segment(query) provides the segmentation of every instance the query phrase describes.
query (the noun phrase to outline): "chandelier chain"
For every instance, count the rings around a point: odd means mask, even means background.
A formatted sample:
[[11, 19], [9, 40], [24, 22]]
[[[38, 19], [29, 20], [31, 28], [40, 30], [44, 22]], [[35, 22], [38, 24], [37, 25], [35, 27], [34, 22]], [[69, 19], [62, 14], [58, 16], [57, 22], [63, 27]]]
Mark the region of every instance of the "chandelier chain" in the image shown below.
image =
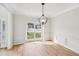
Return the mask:
[[44, 4], [42, 2], [42, 16], [44, 16]]

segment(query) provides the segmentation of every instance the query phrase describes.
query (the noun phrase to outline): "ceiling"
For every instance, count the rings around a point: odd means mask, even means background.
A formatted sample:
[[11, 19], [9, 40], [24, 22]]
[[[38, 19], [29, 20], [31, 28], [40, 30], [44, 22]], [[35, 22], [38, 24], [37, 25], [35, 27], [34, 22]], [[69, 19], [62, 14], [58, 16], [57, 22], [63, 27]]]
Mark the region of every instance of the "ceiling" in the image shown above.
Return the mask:
[[[33, 17], [40, 17], [41, 15], [41, 13], [42, 9], [40, 8], [42, 8], [40, 3], [4, 3], [3, 5], [7, 8], [13, 13], [17, 14], [21, 14]], [[63, 11], [64, 11], [73, 7], [79, 6], [79, 4], [77, 3], [46, 3], [45, 5], [44, 12], [45, 10], [45, 15], [48, 16], [53, 16], [57, 14], [62, 12]]]

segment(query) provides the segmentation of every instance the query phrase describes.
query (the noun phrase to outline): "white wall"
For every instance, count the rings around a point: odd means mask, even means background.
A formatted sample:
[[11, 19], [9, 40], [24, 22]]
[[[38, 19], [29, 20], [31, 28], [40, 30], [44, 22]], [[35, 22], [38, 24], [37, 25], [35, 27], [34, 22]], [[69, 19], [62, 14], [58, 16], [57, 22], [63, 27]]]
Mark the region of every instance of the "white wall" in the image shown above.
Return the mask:
[[14, 45], [26, 43], [27, 39], [27, 33], [26, 35], [27, 27], [27, 23], [29, 20], [33, 20], [35, 18], [24, 16], [26, 15], [14, 14], [13, 17], [14, 21], [13, 19], [13, 35], [14, 43], [13, 41]]
[[13, 16], [14, 15], [10, 14], [8, 16], [8, 23], [7, 21], [8, 27], [8, 49], [12, 47], [13, 45]]
[[6, 35], [5, 33], [7, 43], [7, 47], [10, 48], [12, 47], [13, 38], [12, 35], [13, 35], [12, 30], [12, 15], [5, 7], [0, 4], [0, 17], [6, 21]]
[[47, 40], [51, 40], [51, 18], [49, 18], [48, 17], [47, 22], [44, 26], [45, 27], [44, 30], [44, 39]]
[[52, 29], [52, 34], [54, 34], [54, 40], [56, 37], [56, 41], [72, 49], [76, 51], [79, 51], [79, 8], [78, 8], [71, 10], [67, 12], [57, 16], [53, 19], [52, 18], [53, 25], [52, 23], [52, 27], [53, 31]]
[[[29, 22], [29, 20], [36, 20], [38, 18], [28, 17], [24, 15], [16, 14], [14, 14], [13, 17], [14, 21], [13, 19], [13, 25], [14, 23], [13, 28], [14, 32], [13, 30], [14, 34], [13, 37], [15, 46], [17, 44], [21, 44], [26, 42], [27, 41], [27, 37], [26, 39], [27, 36], [26, 34], [27, 28], [27, 22]], [[50, 36], [50, 32], [49, 34], [50, 30], [50, 19], [48, 19], [48, 21], [46, 25], [45, 26], [44, 37], [45, 35], [45, 40], [48, 40]]]
[[26, 34], [26, 25], [27, 17], [26, 16], [14, 14], [13, 17], [14, 21], [13, 19], [13, 25], [14, 23], [13, 28], [14, 32], [13, 30], [14, 33], [13, 38], [14, 40], [14, 44], [21, 44], [27, 41], [25, 40]]

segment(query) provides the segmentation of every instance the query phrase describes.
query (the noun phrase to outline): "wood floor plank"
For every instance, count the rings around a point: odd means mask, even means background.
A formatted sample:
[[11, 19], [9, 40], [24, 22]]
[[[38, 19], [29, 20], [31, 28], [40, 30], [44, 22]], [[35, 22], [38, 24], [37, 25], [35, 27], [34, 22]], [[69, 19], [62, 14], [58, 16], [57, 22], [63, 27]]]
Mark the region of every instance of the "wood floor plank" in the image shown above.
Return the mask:
[[13, 55], [18, 56], [79, 56], [79, 54], [74, 52], [75, 51], [73, 51], [58, 44], [51, 41], [42, 41], [44, 42], [40, 41], [34, 41], [36, 42], [31, 42], [20, 45], [17, 45], [13, 47], [13, 48], [9, 50], [5, 49], [0, 49], [0, 55], [2, 56], [6, 55], [7, 56], [15, 56]]

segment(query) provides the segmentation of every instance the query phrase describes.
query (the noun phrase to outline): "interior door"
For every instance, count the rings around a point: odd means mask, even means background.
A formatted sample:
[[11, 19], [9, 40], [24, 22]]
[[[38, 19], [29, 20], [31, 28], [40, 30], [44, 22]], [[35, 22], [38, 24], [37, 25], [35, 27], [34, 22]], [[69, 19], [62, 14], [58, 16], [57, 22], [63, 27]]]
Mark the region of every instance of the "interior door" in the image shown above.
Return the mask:
[[6, 37], [5, 34], [6, 36], [5, 31], [6, 25], [5, 20], [0, 19], [0, 48], [6, 48], [7, 46], [7, 42]]

